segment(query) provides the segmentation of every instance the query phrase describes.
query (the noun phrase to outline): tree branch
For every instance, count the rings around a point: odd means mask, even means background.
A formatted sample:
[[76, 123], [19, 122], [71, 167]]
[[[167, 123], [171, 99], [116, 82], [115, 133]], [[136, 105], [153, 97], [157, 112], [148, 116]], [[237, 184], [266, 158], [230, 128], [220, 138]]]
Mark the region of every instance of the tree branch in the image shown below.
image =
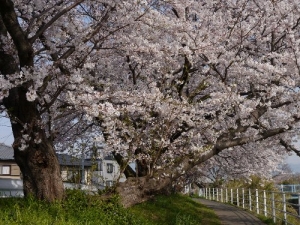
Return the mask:
[[0, 0], [0, 13], [1, 15], [6, 28], [12, 38], [18, 52], [19, 59], [20, 61], [20, 67], [29, 66], [29, 67], [33, 66], [33, 52], [34, 52], [30, 42], [28, 40], [20, 26], [18, 21], [17, 16], [14, 10], [14, 5], [12, 1], [10, 0]]
[[280, 144], [284, 147], [289, 151], [294, 151], [292, 152], [296, 153], [296, 155], [300, 157], [300, 150], [297, 149], [291, 145], [290, 145], [282, 139], [280, 139]]
[[41, 35], [56, 21], [62, 16], [69, 11], [84, 1], [85, 0], [80, 0], [78, 1], [77, 1], [73, 4], [57, 13], [50, 21], [42, 25], [38, 30], [34, 36], [29, 39], [30, 43], [32, 43]]

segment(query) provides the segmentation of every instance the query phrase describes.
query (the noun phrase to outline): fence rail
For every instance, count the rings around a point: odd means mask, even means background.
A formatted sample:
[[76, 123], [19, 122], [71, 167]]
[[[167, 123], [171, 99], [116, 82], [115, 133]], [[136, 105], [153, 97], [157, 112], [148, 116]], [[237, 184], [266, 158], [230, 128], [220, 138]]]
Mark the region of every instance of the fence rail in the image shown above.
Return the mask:
[[24, 196], [23, 189], [13, 189], [15, 190], [7, 189], [0, 189], [0, 198], [11, 197], [22, 197]]
[[203, 197], [207, 199], [235, 205], [244, 209], [249, 210], [259, 215], [271, 218], [275, 224], [296, 225], [300, 225], [300, 193], [274, 192], [269, 192], [264, 190], [252, 189], [231, 189], [209, 188], [203, 188], [199, 190], [199, 196]]
[[296, 193], [300, 193], [300, 184], [295, 184], [291, 185], [278, 185], [277, 188], [282, 192], [289, 192]]
[[[10, 185], [6, 185], [6, 187], [4, 188], [0, 187], [0, 198], [13, 197], [24, 197], [23, 186], [22, 182], [21, 185], [16, 186]], [[68, 183], [64, 182], [64, 188], [67, 189], [79, 189], [87, 193], [92, 194], [104, 189], [106, 187], [102, 186], [98, 185], [99, 186], [92, 185], [78, 184], [72, 183]]]

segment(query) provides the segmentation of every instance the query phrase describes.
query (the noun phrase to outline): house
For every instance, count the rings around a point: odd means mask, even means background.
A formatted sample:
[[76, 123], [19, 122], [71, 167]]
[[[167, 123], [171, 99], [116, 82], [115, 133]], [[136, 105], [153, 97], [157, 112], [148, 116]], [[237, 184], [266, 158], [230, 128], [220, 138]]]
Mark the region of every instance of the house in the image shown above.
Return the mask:
[[14, 159], [13, 154], [14, 156], [13, 149], [10, 147], [0, 143], [0, 197], [9, 196], [23, 196], [23, 183], [20, 176], [21, 174], [20, 170]]
[[[67, 154], [59, 154], [57, 155], [61, 168], [61, 173], [63, 181], [73, 183], [78, 183], [82, 182], [87, 183], [87, 179], [81, 182], [82, 169], [84, 166], [84, 174], [90, 173], [91, 169], [91, 164], [86, 161], [82, 162], [82, 160]], [[20, 169], [16, 163], [14, 157], [14, 152], [12, 147], [5, 145], [0, 143], [0, 178], [13, 179], [21, 179], [21, 173]]]
[[90, 161], [80, 159], [80, 158], [67, 154], [57, 154], [58, 160], [60, 165], [62, 180], [63, 178], [63, 182], [71, 183], [75, 183], [79, 184], [80, 183], [85, 184], [89, 184], [89, 176], [91, 173], [92, 169], [92, 165]]
[[[116, 182], [125, 182], [126, 178], [124, 174], [120, 174], [120, 167], [112, 155], [108, 155], [98, 159], [94, 160], [94, 166], [95, 166], [94, 170], [92, 173], [92, 184], [102, 187], [109, 187], [113, 186]], [[93, 161], [93, 160], [89, 159], [86, 160], [89, 161]]]
[[[57, 154], [58, 160], [60, 164], [61, 170], [61, 175], [64, 183], [87, 184], [89, 185], [92, 184], [98, 187], [97, 188], [101, 189], [107, 186], [112, 186], [116, 181], [123, 182], [126, 180], [124, 173], [120, 177], [120, 168], [118, 164], [112, 155], [107, 156], [95, 159], [91, 159], [91, 157], [86, 158], [85, 156], [83, 158], [72, 156], [68, 154]], [[14, 155], [13, 148], [0, 143], [0, 178], [19, 180], [21, 179], [21, 173], [19, 168], [14, 159]], [[1, 188], [2, 181], [0, 184], [0, 190]]]
[[20, 179], [20, 174], [21, 176], [20, 170], [14, 159], [14, 153], [12, 147], [10, 147], [0, 143], [0, 178], [13, 179]]
[[88, 156], [84, 158], [75, 157], [68, 154], [57, 154], [58, 158], [61, 168], [61, 174], [64, 182], [73, 183], [79, 183], [83, 184], [94, 185], [100, 189], [102, 189], [105, 187], [110, 187], [117, 182], [124, 182], [126, 179], [125, 175], [123, 174], [120, 175], [120, 168], [118, 164], [112, 155], [110, 155], [94, 159]]

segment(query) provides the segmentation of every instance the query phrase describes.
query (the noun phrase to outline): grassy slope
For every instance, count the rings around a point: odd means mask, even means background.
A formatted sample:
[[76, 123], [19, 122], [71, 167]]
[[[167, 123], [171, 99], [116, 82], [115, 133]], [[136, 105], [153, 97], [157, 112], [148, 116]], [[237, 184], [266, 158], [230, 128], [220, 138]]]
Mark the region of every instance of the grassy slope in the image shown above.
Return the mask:
[[96, 196], [86, 196], [79, 191], [69, 193], [67, 200], [62, 203], [56, 203], [50, 204], [29, 198], [25, 199], [15, 198], [0, 198], [0, 225], [18, 225], [22, 224], [27, 225], [78, 225], [82, 224], [87, 225], [109, 225], [113, 224], [120, 225], [160, 225], [164, 224], [181, 225], [192, 225], [196, 224], [211, 225], [220, 224], [216, 216], [211, 210], [191, 200], [190, 198], [178, 195], [168, 196], [160, 196], [150, 201], [133, 207], [129, 209], [125, 209], [117, 204], [117, 198], [105, 202]]
[[197, 225], [201, 224], [206, 225], [216, 225], [221, 224], [217, 217], [212, 210], [200, 204], [185, 196], [179, 195], [173, 195], [171, 196], [158, 196], [152, 200], [135, 206], [131, 208], [130, 207], [130, 211], [137, 216], [142, 215], [143, 218], [147, 218], [148, 224], [155, 225], [153, 224], [161, 225], [159, 224], [170, 225], [184, 225], [182, 224]]

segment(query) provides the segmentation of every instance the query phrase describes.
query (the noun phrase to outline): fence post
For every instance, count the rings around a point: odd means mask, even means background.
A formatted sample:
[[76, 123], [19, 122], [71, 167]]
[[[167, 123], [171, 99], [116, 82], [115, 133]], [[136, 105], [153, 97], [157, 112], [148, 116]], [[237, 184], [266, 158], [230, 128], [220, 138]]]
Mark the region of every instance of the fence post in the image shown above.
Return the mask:
[[223, 188], [220, 189], [221, 193], [221, 201], [223, 204]]
[[297, 196], [298, 194], [298, 215], [300, 215], [300, 194], [298, 192]]
[[242, 188], [242, 207], [244, 210], [245, 206], [245, 197], [244, 188]]
[[263, 193], [263, 197], [264, 211], [264, 216], [267, 217], [267, 206], [266, 199], [267, 201], [266, 196], [266, 192], [264, 189]]
[[273, 222], [276, 223], [276, 214], [275, 203], [275, 199], [274, 192], [272, 192], [272, 198], [271, 196], [272, 204], [272, 212]]
[[257, 188], [255, 193], [256, 201], [256, 211], [258, 215], [259, 213], [259, 203], [258, 196], [259, 198], [258, 194], [258, 190]]
[[287, 225], [287, 218], [286, 203], [286, 197], [284, 192], [282, 197], [283, 205], [283, 210], [284, 220], [284, 224]]
[[233, 204], [233, 191], [234, 190], [230, 189], [231, 195], [231, 204]]
[[239, 208], [239, 189], [237, 189], [236, 195], [237, 199], [236, 203]]
[[249, 210], [252, 211], [252, 196], [251, 189], [249, 189]]

